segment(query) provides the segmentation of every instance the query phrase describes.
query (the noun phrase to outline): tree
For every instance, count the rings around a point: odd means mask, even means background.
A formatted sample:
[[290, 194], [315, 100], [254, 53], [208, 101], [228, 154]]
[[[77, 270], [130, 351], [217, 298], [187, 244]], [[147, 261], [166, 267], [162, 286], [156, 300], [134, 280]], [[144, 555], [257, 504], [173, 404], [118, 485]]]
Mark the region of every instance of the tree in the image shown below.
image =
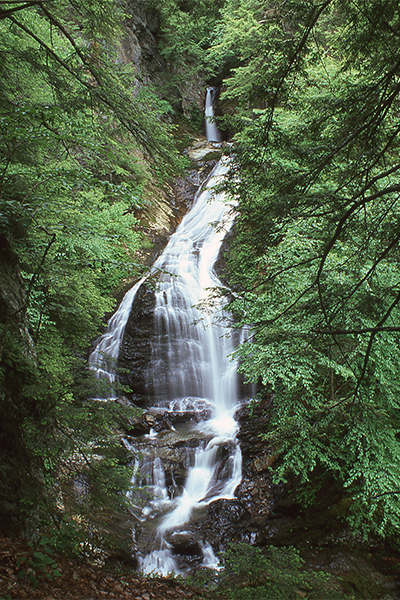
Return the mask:
[[[274, 419], [266, 436], [281, 458], [275, 472], [281, 479], [291, 472], [307, 483], [318, 471], [333, 476], [352, 502], [351, 517], [354, 526], [393, 537], [399, 526], [399, 349], [399, 181], [399, 16], [397, 3], [371, 0], [360, 5], [341, 1], [283, 3], [267, 9], [260, 2], [232, 2], [236, 11], [225, 14], [225, 37], [210, 51], [221, 60], [233, 49], [241, 62], [226, 81], [225, 98], [238, 100], [239, 112], [228, 124], [236, 128], [233, 175], [228, 188], [240, 201], [235, 240], [230, 252], [231, 283], [237, 295], [230, 305], [240, 323], [251, 327], [253, 335], [238, 351], [247, 378], [260, 381], [273, 397]], [[239, 19], [244, 10], [256, 33], [249, 41]]]
[[85, 368], [87, 349], [98, 334], [104, 315], [116, 305], [109, 293], [120, 287], [122, 279], [135, 279], [144, 270], [137, 256], [144, 241], [135, 215], [142, 202], [141, 196], [148, 165], [154, 178], [164, 179], [181, 165], [165, 115], [168, 105], [159, 101], [151, 90], [139, 86], [130, 68], [118, 61], [117, 48], [123, 15], [120, 5], [112, 0], [65, 2], [0, 2], [0, 264], [1, 268], [0, 327], [0, 402], [2, 418], [0, 428], [0, 470], [3, 482], [0, 500], [3, 529], [19, 528], [24, 518], [60, 515], [64, 481], [86, 479], [97, 492], [87, 496], [80, 509], [94, 501], [121, 503], [131, 475], [124, 466], [127, 459], [115, 433], [117, 417], [130, 411], [118, 405], [100, 405], [90, 398], [96, 394]]
[[168, 62], [170, 71], [180, 70], [188, 74], [193, 73], [197, 74], [203, 70], [208, 70], [206, 51], [210, 46], [214, 37], [213, 29], [218, 21], [220, 10], [224, 4], [223, 0], [212, 1], [206, 0], [183, 2], [179, 0], [164, 0], [154, 4], [154, 9], [159, 11], [161, 23], [161, 31], [160, 50], [162, 55]]

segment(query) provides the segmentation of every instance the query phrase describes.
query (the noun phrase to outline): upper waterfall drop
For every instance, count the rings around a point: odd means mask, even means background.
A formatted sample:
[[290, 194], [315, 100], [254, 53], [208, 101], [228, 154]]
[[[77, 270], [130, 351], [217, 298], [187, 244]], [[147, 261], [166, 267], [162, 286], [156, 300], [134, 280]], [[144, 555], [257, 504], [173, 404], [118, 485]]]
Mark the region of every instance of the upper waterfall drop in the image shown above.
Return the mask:
[[217, 89], [214, 87], [208, 87], [207, 90], [205, 102], [205, 117], [206, 137], [208, 141], [212, 142], [221, 143], [222, 140], [220, 132], [217, 126], [213, 121], [213, 117], [215, 116], [214, 109], [216, 97]]

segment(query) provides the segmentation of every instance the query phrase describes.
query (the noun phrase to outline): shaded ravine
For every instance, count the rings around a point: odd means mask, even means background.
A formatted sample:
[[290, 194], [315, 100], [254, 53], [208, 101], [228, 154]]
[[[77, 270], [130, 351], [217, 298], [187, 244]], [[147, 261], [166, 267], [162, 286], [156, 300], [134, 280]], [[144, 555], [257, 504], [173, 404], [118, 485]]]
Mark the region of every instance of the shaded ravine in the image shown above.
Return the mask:
[[[301, 548], [310, 570], [316, 566], [339, 577], [339, 584], [363, 594], [366, 588], [376, 590], [376, 597], [397, 589], [398, 581], [386, 565], [399, 562], [397, 556], [389, 556], [386, 549], [380, 564], [372, 564], [372, 553], [366, 561], [364, 547], [344, 543], [346, 532], [340, 519], [341, 501], [333, 496], [331, 488], [326, 491], [328, 508], [323, 506], [300, 515], [292, 489], [296, 482], [291, 480], [284, 486], [274, 486], [268, 469], [275, 463], [274, 450], [258, 439], [271, 410], [267, 396], [260, 405], [243, 406], [239, 400], [235, 363], [225, 360], [233, 347], [222, 309], [205, 313], [195, 308], [207, 295], [206, 288], [220, 285], [214, 273], [215, 258], [220, 251], [221, 241], [231, 225], [232, 213], [223, 203], [223, 195], [213, 194], [211, 189], [224, 174], [226, 165], [220, 163], [214, 171], [206, 189], [197, 194], [192, 207], [151, 272], [150, 280], [158, 282], [146, 309], [156, 323], [148, 352], [147, 382], [152, 405], [145, 411], [145, 420], [149, 427], [146, 436], [131, 432], [125, 439], [126, 446], [137, 456], [135, 483], [143, 487], [141, 493], [130, 490], [131, 510], [138, 522], [133, 533], [139, 570], [166, 575], [172, 572], [184, 574], [199, 566], [218, 568], [215, 552], [224, 550], [232, 540], [258, 545], [294, 545]], [[112, 387], [116, 381], [113, 365], [118, 360], [126, 322], [136, 313], [130, 309], [144, 291], [152, 288], [142, 279], [128, 292], [91, 358], [92, 369], [100, 361], [98, 373]], [[225, 223], [221, 231], [210, 224], [221, 219]], [[243, 456], [243, 477], [241, 473], [241, 454], [237, 439], [241, 441]], [[215, 202], [221, 203], [219, 214], [214, 213]], [[235, 413], [240, 419], [240, 433], [234, 418]]]
[[[154, 265], [161, 273], [156, 293], [155, 326], [149, 375], [154, 387], [157, 402], [152, 413], [171, 423], [170, 429], [151, 433], [139, 448], [145, 456], [137, 483], [147, 485], [152, 497], [143, 511], [137, 510], [137, 516], [147, 530], [147, 553], [139, 560], [141, 571], [164, 573], [182, 570], [175, 561], [171, 549], [170, 537], [181, 531], [195, 513], [216, 499], [231, 498], [241, 478], [241, 453], [236, 437], [238, 427], [234, 417], [239, 402], [236, 364], [228, 358], [233, 350], [233, 341], [222, 306], [213, 305], [210, 311], [197, 307], [207, 295], [207, 289], [218, 286], [219, 282], [213, 270], [223, 239], [232, 224], [233, 212], [225, 203], [223, 194], [214, 191], [227, 169], [226, 163], [220, 162], [214, 170], [206, 186], [196, 197], [193, 208], [185, 217], [162, 255]], [[165, 449], [165, 445], [181, 448], [181, 458], [173, 464], [167, 459], [169, 474], [157, 448], [161, 447]], [[205, 540], [201, 543], [206, 561], [215, 561]]]
[[[241, 452], [237, 437], [238, 425], [234, 417], [240, 403], [236, 363], [230, 357], [234, 347], [234, 334], [229, 325], [229, 315], [225, 314], [222, 302], [215, 293], [213, 302], [207, 304], [206, 300], [211, 290], [221, 286], [214, 269], [224, 237], [231, 227], [234, 216], [234, 207], [227, 205], [223, 193], [218, 188], [228, 169], [227, 159], [222, 159], [215, 167], [206, 183], [195, 196], [191, 210], [185, 216], [150, 272], [155, 286], [154, 332], [151, 340], [151, 353], [146, 378], [155, 400], [150, 410], [156, 426], [143, 438], [126, 439], [125, 444], [142, 459], [137, 462], [133, 490], [139, 485], [141, 492], [130, 491], [132, 513], [138, 518], [138, 528], [134, 534], [138, 552], [139, 569], [146, 573], [188, 572], [189, 565], [175, 549], [186, 545], [195, 547], [197, 564], [214, 567], [218, 564], [210, 543], [198, 535], [194, 544], [189, 525], [213, 500], [232, 499], [241, 479]], [[90, 364], [100, 378], [113, 385], [115, 381], [114, 363], [117, 359], [131, 305], [143, 284], [142, 279], [126, 295], [90, 358]], [[213, 88], [208, 88], [206, 103], [210, 117], [212, 112]], [[216, 135], [214, 124], [211, 129], [213, 139]]]

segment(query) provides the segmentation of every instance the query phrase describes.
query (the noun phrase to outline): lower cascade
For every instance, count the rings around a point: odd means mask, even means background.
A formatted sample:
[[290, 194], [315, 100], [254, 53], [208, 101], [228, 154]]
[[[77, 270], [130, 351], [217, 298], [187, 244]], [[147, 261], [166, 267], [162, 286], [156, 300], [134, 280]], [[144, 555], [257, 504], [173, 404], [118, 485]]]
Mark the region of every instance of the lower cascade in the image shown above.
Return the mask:
[[[213, 269], [224, 238], [231, 227], [235, 210], [224, 201], [224, 194], [216, 189], [227, 170], [227, 163], [222, 159], [214, 169], [206, 184], [196, 195], [192, 208], [185, 216], [162, 254], [154, 264], [151, 275], [157, 277], [154, 316], [154, 331], [151, 343], [151, 358], [147, 371], [147, 378], [152, 387], [156, 401], [147, 411], [153, 426], [149, 433], [137, 438], [126, 438], [125, 443], [140, 459], [137, 463], [130, 497], [131, 510], [139, 522], [134, 534], [138, 550], [138, 567], [141, 572], [163, 574], [188, 572], [192, 564], [216, 568], [218, 563], [211, 545], [201, 527], [201, 520], [207, 506], [216, 500], [232, 499], [241, 479], [241, 452], [236, 436], [239, 428], [234, 416], [240, 404], [237, 365], [230, 357], [237, 334], [231, 330], [221, 301], [213, 301], [208, 308], [205, 302], [210, 289], [221, 285]], [[143, 283], [143, 280], [128, 292], [93, 353], [89, 362], [99, 375], [112, 383], [115, 378], [108, 364], [108, 356], [115, 360], [129, 313], [128, 308]]]

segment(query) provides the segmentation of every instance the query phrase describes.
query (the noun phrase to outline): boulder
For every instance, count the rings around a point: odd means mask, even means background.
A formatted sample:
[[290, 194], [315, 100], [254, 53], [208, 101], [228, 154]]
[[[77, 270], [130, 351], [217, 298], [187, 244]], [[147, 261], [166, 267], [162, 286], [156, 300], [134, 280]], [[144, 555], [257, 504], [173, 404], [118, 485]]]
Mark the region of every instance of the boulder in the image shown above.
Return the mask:
[[151, 389], [147, 380], [147, 370], [151, 355], [151, 339], [154, 328], [154, 315], [155, 297], [154, 292], [144, 282], [137, 292], [133, 302], [129, 318], [126, 324], [123, 338], [121, 342], [118, 360], [119, 377], [122, 385], [127, 386], [131, 390], [127, 394], [128, 398], [140, 406], [144, 405]]

